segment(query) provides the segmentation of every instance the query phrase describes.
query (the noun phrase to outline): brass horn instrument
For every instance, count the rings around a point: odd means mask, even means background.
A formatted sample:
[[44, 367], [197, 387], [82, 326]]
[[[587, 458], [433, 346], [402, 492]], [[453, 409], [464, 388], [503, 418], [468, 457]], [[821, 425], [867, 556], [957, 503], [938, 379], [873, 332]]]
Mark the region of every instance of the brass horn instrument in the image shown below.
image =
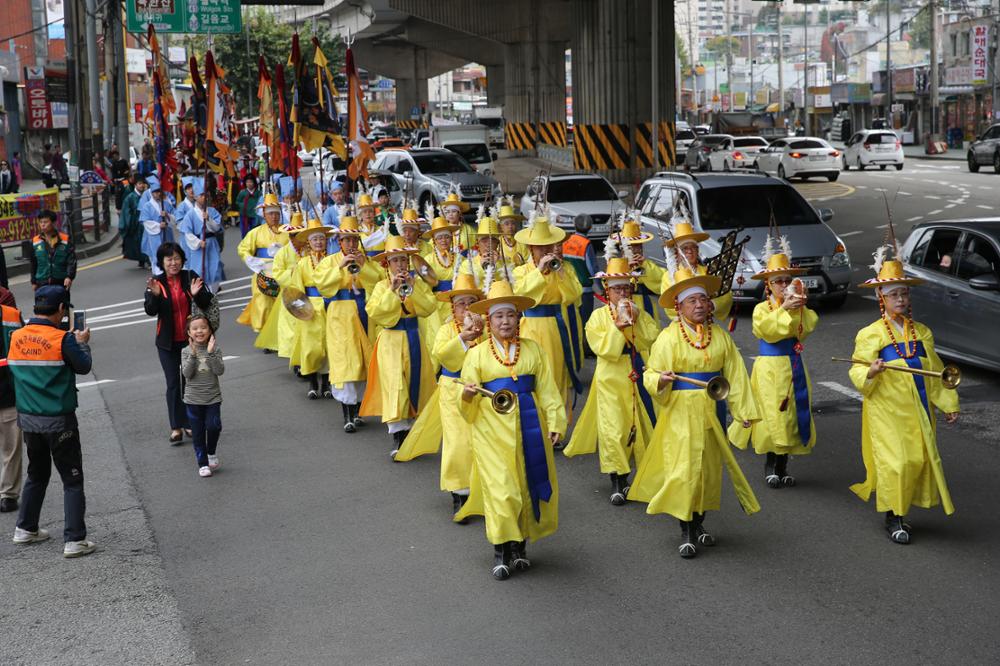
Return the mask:
[[[499, 414], [505, 415], [513, 412], [517, 402], [516, 395], [508, 389], [501, 389], [497, 391], [491, 391], [482, 387], [475, 387], [476, 392], [486, 397], [490, 398], [491, 405], [495, 412]], [[460, 379], [454, 377], [453, 382], [464, 385]]]
[[347, 272], [352, 275], [356, 275], [361, 272], [361, 267], [357, 262], [352, 262], [347, 265]]
[[728, 381], [720, 375], [706, 381], [678, 375], [676, 381], [681, 381], [695, 385], [705, 389], [709, 397], [717, 402], [726, 399], [730, 392], [730, 385]]
[[396, 292], [400, 299], [404, 299], [412, 295], [413, 291], [413, 285], [407, 282], [404, 282], [397, 288]]
[[[952, 364], [946, 364], [941, 371], [937, 371], [915, 368], [907, 366], [884, 365], [886, 370], [890, 370], [904, 372], [911, 374], [937, 378], [941, 380], [943, 386], [947, 389], [955, 389], [960, 385], [962, 378], [961, 370], [956, 366]], [[832, 357], [832, 361], [849, 363], [870, 366], [871, 362], [858, 359], [852, 359]]]
[[548, 266], [550, 272], [555, 272], [559, 271], [562, 265], [562, 260], [557, 256], [552, 259]]

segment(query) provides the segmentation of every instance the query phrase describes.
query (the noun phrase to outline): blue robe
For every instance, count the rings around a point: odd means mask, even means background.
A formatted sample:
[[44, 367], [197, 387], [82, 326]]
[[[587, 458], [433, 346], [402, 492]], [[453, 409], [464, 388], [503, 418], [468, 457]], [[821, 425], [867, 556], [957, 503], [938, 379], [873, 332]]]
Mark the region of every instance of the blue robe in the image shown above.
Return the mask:
[[[201, 277], [207, 285], [212, 286], [216, 285], [224, 280], [224, 270], [218, 240], [214, 237], [206, 238], [205, 249], [199, 247], [202, 236], [204, 223], [201, 210], [193, 206], [178, 224], [178, 232], [183, 235], [183, 243], [187, 252], [188, 262], [187, 268]], [[207, 233], [223, 233], [222, 217], [214, 207], [208, 207], [208, 213], [209, 221], [207, 227]]]
[[161, 221], [161, 204], [168, 215], [172, 214], [174, 209], [171, 203], [166, 200], [159, 203], [150, 197], [145, 203], [141, 203], [139, 209], [139, 219], [143, 226], [141, 247], [142, 253], [148, 257], [153, 269], [154, 275], [163, 272], [157, 267], [156, 258], [157, 250], [163, 242], [173, 242], [173, 233], [169, 223], [166, 228], [161, 229], [159, 225]]

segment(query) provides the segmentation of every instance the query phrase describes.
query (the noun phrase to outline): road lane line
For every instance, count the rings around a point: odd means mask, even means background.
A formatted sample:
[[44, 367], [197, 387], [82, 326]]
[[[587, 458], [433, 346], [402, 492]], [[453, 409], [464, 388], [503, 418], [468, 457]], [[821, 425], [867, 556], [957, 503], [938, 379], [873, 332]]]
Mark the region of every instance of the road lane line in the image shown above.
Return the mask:
[[956, 207], [956, 204], [952, 203], [945, 206], [945, 209], [950, 209]]
[[939, 200], [942, 198], [941, 197], [933, 195], [925, 195], [924, 198], [929, 199], [935, 200]]
[[[80, 307], [77, 309], [85, 309], [89, 312], [111, 309], [118, 307], [144, 303], [144, 299], [136, 299], [127, 301], [105, 305], [84, 308]], [[245, 284], [225, 290], [227, 293], [235, 291], [239, 289], [249, 289], [251, 286], [247, 276], [243, 278], [237, 278], [237, 280], [245, 281]], [[235, 280], [231, 280], [221, 283], [224, 285]]]
[[864, 232], [860, 230], [856, 230], [854, 231], [844, 232], [839, 234], [840, 238], [848, 237], [864, 233]]
[[239, 359], [241, 357], [238, 355], [225, 355], [227, 356], [223, 356], [222, 360], [224, 361], [231, 360]]
[[115, 256], [117, 257], [112, 257], [84, 265], [79, 267], [78, 271], [94, 268], [124, 259], [124, 256]]
[[878, 229], [884, 229], [888, 227], [888, 224], [884, 224], [876, 227]]
[[862, 395], [853, 389], [836, 382], [830, 382], [817, 382], [822, 386], [858, 401], [862, 401]]
[[93, 381], [80, 383], [76, 384], [76, 388], [86, 388], [96, 386], [101, 384], [110, 383], [117, 381], [113, 379], [104, 379]]
[[898, 191], [897, 194], [907, 196], [912, 196], [911, 193], [903, 191]]
[[905, 221], [908, 222], [914, 222], [923, 219], [923, 216], [914, 216], [916, 217], [909, 218]]
[[[128, 321], [91, 328], [92, 332], [140, 324], [156, 322], [156, 318], [148, 317], [143, 319], [139, 319], [134, 321]], [[227, 310], [237, 308], [244, 308], [251, 298], [247, 297], [241, 302], [230, 305], [225, 305], [220, 307], [219, 310]]]
[[978, 208], [986, 210], [994, 210], [994, 207], [985, 205], [977, 205]]
[[931, 211], [926, 215], [930, 216], [939, 214], [943, 212], [940, 208], [936, 210]]

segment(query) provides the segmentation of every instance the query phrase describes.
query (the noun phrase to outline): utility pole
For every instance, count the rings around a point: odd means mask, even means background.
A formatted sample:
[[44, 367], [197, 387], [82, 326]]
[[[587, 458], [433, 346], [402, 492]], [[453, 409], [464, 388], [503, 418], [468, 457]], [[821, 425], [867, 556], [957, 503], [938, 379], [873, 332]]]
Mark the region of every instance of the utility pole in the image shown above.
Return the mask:
[[693, 31], [690, 13], [691, 3], [685, 4], [687, 25], [688, 39], [687, 46], [689, 58], [689, 65], [692, 75], [692, 83], [693, 101], [695, 113], [693, 122], [697, 123], [699, 119], [698, 93], [697, 80], [698, 75], [694, 50]]
[[726, 0], [725, 5], [726, 37], [726, 81], [729, 98], [729, 104], [728, 109], [731, 113], [734, 109], [734, 92], [732, 82], [732, 55], [731, 51], [732, 41], [730, 4], [732, 0]]
[[782, 17], [781, 11], [784, 0], [781, 0], [775, 4], [776, 11], [777, 51], [778, 76], [779, 98], [779, 106], [778, 119], [784, 126], [785, 100], [785, 92], [783, 70], [783, 40]]
[[97, 7], [97, 0], [86, 0], [84, 17], [85, 29], [85, 46], [87, 58], [86, 65], [91, 137], [91, 150], [96, 151], [102, 148], [102, 140], [99, 80], [97, 52], [96, 19]]
[[[253, 78], [252, 74], [253, 70], [252, 63], [254, 62], [251, 58], [249, 33], [250, 31], [250, 27], [245, 25], [244, 28], [246, 48], [246, 52], [248, 67], [251, 74], [248, 78], [248, 95], [249, 111], [248, 118], [252, 118], [254, 114], [254, 109], [253, 100], [255, 96], [255, 92], [253, 88]], [[315, 19], [314, 21], [314, 34], [315, 32]], [[318, 91], [321, 96], [323, 91]]]
[[886, 78], [887, 98], [886, 117], [889, 124], [889, 129], [894, 129], [894, 120], [892, 111], [893, 99], [892, 67], [891, 64], [891, 18], [890, 14], [891, 6], [891, 0], [886, 0]]
[[109, 28], [112, 39], [114, 64], [112, 81], [115, 88], [115, 139], [121, 158], [129, 160], [129, 122], [127, 92], [127, 77], [122, 10], [116, 3], [110, 3], [107, 10], [114, 13], [114, 18], [109, 21]]
[[[652, 105], [651, 114], [651, 135], [652, 167], [655, 173], [659, 168], [659, 84], [659, 41], [658, 37], [659, 23], [659, 0], [652, 0], [651, 5], [651, 89], [651, 99]], [[674, 57], [677, 63], [676, 42], [675, 41]]]
[[932, 136], [932, 140], [936, 140], [939, 131], [938, 118], [940, 100], [939, 95], [938, 35], [938, 19], [936, 5], [936, 0], [929, 0], [928, 9], [930, 13], [931, 27], [930, 58], [930, 132]]
[[752, 111], [754, 101], [754, 72], [755, 56], [753, 39], [755, 22], [754, 24], [752, 5], [749, 14], [750, 20], [748, 24], [748, 53], [750, 65], [749, 98], [747, 103], [748, 109]]
[[808, 35], [809, 5], [805, 4], [803, 8], [804, 21], [803, 48], [803, 91], [804, 131], [806, 136], [811, 135], [809, 117], [809, 99], [808, 95], [809, 79]]

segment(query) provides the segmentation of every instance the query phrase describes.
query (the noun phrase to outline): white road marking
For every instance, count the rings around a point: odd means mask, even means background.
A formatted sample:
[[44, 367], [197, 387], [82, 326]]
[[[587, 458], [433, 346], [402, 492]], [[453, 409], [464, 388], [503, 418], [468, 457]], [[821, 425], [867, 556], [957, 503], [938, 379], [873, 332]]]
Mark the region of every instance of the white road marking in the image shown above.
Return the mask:
[[876, 227], [878, 229], [883, 229], [888, 227], [888, 224], [884, 224]]
[[856, 230], [854, 231], [845, 232], [838, 234], [842, 237], [840, 238], [848, 237], [864, 233], [864, 232], [860, 230]]
[[113, 379], [104, 379], [93, 381], [80, 383], [76, 384], [76, 388], [86, 388], [96, 386], [101, 384], [110, 383], [117, 381]]
[[905, 221], [908, 222], [914, 222], [923, 219], [923, 216], [914, 216], [916, 217], [909, 218]]
[[950, 209], [956, 207], [956, 204], [952, 203], [945, 206], [945, 209]]
[[[85, 309], [88, 313], [103, 310], [112, 309], [118, 307], [145, 303], [143, 298], [116, 303], [92, 307], [78, 307], [78, 309]], [[245, 283], [224, 291], [231, 292], [236, 290], [249, 289], [251, 285], [248, 276], [225, 281], [220, 284], [225, 285], [238, 281]]]
[[[93, 332], [126, 326], [155, 322], [157, 320], [152, 317], [146, 317], [146, 318], [130, 321], [123, 322], [97, 327], [91, 329]], [[249, 297], [245, 297], [241, 302], [229, 305], [224, 305], [219, 308], [220, 310], [226, 310], [245, 307], [246, 303], [251, 299]]]
[[986, 210], [994, 210], [994, 207], [985, 205], [977, 205], [977, 209], [978, 208]]
[[944, 211], [940, 210], [942, 209], [939, 209], [931, 211], [926, 215], [930, 216], [939, 214]]
[[898, 191], [897, 194], [907, 196], [911, 196], [911, 193], [903, 191]]
[[225, 361], [230, 360], [234, 360], [240, 358], [240, 356], [236, 355], [225, 355], [227, 356], [223, 356], [222, 360]]
[[867, 186], [863, 185], [855, 185], [857, 186], [853, 186], [857, 189], [867, 189]]
[[831, 382], [817, 382], [822, 386], [858, 401], [862, 401], [862, 395], [852, 388], [843, 385], [837, 382]]
[[925, 198], [928, 199], [939, 200], [942, 198], [941, 197], [933, 195], [925, 195], [924, 199]]

